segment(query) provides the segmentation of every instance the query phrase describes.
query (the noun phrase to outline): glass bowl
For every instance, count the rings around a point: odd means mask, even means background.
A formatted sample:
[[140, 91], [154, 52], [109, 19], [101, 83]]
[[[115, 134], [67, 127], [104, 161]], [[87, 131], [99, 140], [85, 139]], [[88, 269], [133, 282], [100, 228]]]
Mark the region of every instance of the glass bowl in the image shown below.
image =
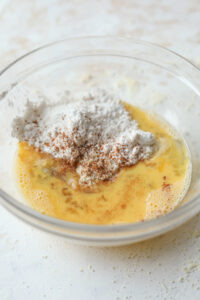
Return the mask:
[[[0, 75], [0, 200], [3, 206], [22, 220], [38, 228], [86, 245], [108, 246], [128, 244], [148, 239], [166, 232], [184, 223], [200, 211], [200, 182], [199, 178], [200, 168], [199, 152], [200, 146], [200, 132], [198, 126], [200, 119], [200, 71], [186, 59], [160, 46], [130, 38], [118, 37], [87, 37], [67, 39], [46, 45], [31, 52], [18, 59], [3, 70]], [[113, 89], [122, 100], [159, 114], [177, 130], [186, 140], [191, 152], [192, 166], [192, 178], [190, 187], [181, 206], [169, 213], [158, 218], [143, 222], [115, 225], [88, 225], [69, 222], [44, 215], [34, 210], [23, 202], [16, 190], [13, 172], [13, 161], [16, 149], [16, 141], [10, 135], [11, 123], [15, 113], [22, 109], [23, 93], [20, 86], [30, 86], [37, 89], [44, 89], [52, 95], [56, 89], [63, 90], [67, 88], [72, 88], [77, 92], [88, 90], [95, 85]]]

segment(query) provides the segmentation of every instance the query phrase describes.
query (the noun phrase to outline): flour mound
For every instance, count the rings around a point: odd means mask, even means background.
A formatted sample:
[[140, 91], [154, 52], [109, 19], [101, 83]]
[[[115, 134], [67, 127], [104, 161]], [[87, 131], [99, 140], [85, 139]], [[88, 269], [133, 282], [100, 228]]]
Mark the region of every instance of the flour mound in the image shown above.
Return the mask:
[[43, 101], [38, 105], [32, 102], [30, 98], [27, 102], [24, 114], [14, 119], [12, 126], [12, 136], [21, 141], [26, 141], [30, 145], [43, 152], [51, 154], [55, 158], [64, 160], [70, 167], [75, 169], [80, 178], [79, 185], [91, 185], [100, 181], [112, 179], [115, 175], [122, 167], [135, 165], [138, 161], [148, 159], [155, 150], [156, 145], [156, 141], [152, 133], [140, 130], [136, 121], [132, 119], [122, 102], [116, 100], [114, 96], [102, 90], [97, 90], [76, 100], [67, 92], [59, 103], [53, 104], [48, 101], [48, 97], [43, 97]]

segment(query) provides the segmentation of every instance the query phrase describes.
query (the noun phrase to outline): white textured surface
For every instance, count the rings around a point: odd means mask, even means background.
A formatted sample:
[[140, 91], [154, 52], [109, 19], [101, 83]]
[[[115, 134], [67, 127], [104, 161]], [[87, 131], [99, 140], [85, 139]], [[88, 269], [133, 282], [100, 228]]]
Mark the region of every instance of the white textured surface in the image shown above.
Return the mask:
[[[0, 207], [0, 300], [26, 299], [33, 300], [38, 299], [61, 300], [70, 299], [97, 300], [128, 299], [139, 300], [147, 299], [200, 300], [200, 217], [198, 216], [178, 229], [161, 237], [135, 245], [118, 248], [106, 248], [98, 249], [71, 245], [63, 240], [29, 227], [21, 222]], [[143, 1], [120, 0], [88, 1], [75, 0], [65, 1], [45, 0], [41, 1], [25, 0], [0, 0], [0, 34], [1, 38], [0, 61], [1, 68], [17, 57], [37, 46], [52, 40], [70, 36], [109, 34], [124, 34], [156, 42], [180, 53], [200, 65], [200, 0], [166, 1], [147, 0]]]

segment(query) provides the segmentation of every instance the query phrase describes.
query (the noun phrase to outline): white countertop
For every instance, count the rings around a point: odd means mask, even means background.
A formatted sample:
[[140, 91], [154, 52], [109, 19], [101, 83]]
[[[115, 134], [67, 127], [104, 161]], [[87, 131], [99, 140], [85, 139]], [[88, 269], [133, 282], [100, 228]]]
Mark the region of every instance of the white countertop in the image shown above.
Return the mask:
[[[149, 241], [129, 246], [114, 248], [91, 248], [72, 245], [64, 240], [32, 228], [18, 220], [4, 209], [0, 207], [0, 300], [38, 300], [42, 299], [55, 300], [77, 299], [90, 300], [103, 300], [122, 299], [139, 300], [147, 299], [200, 300], [200, 215], [174, 231]], [[71, 36], [121, 34], [135, 37], [158, 43], [178, 52], [200, 66], [200, 0], [173, 1], [140, 0], [105, 0], [101, 1], [83, 0], [42, 0], [0, 0], [0, 35], [1, 39], [0, 58], [1, 69], [17, 57], [38, 46], [53, 40]]]

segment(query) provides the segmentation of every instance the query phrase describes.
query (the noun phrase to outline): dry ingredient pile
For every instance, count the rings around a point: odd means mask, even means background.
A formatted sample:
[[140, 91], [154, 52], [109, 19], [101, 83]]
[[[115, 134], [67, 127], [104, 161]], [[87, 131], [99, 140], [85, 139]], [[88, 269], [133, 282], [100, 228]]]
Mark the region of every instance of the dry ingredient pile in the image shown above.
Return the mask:
[[55, 104], [51, 104], [47, 97], [39, 104], [33, 103], [30, 98], [27, 102], [24, 114], [15, 118], [12, 125], [12, 136], [21, 141], [26, 141], [29, 145], [33, 146], [39, 151], [51, 154], [54, 158], [63, 160], [67, 166], [74, 169], [79, 176], [79, 184], [83, 186], [90, 186], [98, 182], [112, 179], [122, 167], [131, 166], [142, 160], [148, 159], [156, 149], [156, 141], [152, 133], [140, 130], [136, 121], [132, 119], [122, 102], [116, 100], [114, 96], [103, 90], [98, 90], [83, 96], [78, 99], [74, 99], [68, 92], [62, 100]]

